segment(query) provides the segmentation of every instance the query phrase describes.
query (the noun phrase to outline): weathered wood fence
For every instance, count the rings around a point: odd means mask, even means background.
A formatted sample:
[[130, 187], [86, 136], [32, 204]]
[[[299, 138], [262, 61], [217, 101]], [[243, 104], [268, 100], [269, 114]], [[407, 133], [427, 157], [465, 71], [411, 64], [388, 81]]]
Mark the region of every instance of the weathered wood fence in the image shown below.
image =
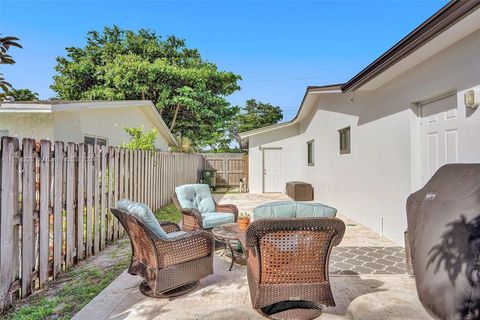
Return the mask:
[[124, 234], [124, 230], [108, 209], [123, 197], [146, 203], [155, 211], [169, 202], [175, 186], [197, 181], [203, 164], [203, 156], [196, 154], [189, 154], [146, 151], [58, 142], [53, 143], [43, 140], [37, 143], [30, 139], [23, 139], [21, 147], [17, 138], [3, 137], [1, 141], [0, 188], [0, 313], [11, 305], [13, 299], [26, 297], [64, 270], [69, 268], [78, 262], [101, 251], [109, 242], [114, 241]]
[[240, 179], [244, 179], [248, 178], [248, 155], [241, 153], [204, 153], [204, 167], [210, 169], [217, 169], [216, 178], [216, 184], [219, 186], [238, 186], [240, 183]]

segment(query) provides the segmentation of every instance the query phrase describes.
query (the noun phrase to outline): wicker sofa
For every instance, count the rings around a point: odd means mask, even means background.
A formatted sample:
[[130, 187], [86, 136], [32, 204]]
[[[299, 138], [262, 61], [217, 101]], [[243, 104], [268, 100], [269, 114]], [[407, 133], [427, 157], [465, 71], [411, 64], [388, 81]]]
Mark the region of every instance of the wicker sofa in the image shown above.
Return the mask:
[[156, 297], [172, 297], [187, 293], [196, 287], [200, 279], [213, 273], [213, 263], [214, 239], [210, 233], [200, 230], [189, 232], [181, 231], [179, 226], [172, 222], [158, 222], [151, 211], [146, 205], [125, 200], [117, 202], [117, 207], [110, 210], [122, 224], [130, 238], [132, 249], [132, 257], [128, 272], [133, 275], [140, 275], [144, 280], [140, 285], [140, 291], [147, 296]]
[[335, 218], [336, 209], [319, 204], [307, 204], [292, 202], [278, 202], [264, 205], [254, 209], [253, 216], [255, 220], [248, 228], [246, 234], [247, 258], [247, 274], [253, 308], [265, 316], [275, 315], [280, 318], [312, 319], [320, 315], [320, 305], [329, 306], [336, 306], [331, 290], [328, 271], [329, 258], [332, 247], [338, 245], [342, 240], [345, 230], [345, 225], [342, 220]]
[[211, 194], [209, 186], [205, 184], [188, 184], [176, 187], [175, 191], [172, 197], [173, 202], [177, 208], [182, 214], [182, 230], [187, 231], [207, 229], [211, 229], [218, 225], [236, 222], [238, 217], [238, 210], [235, 205], [227, 204], [221, 204], [216, 203]]

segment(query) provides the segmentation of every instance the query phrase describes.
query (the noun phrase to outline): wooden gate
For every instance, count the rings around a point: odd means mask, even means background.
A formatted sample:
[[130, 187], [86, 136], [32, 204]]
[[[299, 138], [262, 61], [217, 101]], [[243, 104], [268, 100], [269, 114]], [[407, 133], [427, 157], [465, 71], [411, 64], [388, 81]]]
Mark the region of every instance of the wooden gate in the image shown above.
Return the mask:
[[204, 168], [209, 169], [217, 169], [216, 182], [217, 186], [240, 186], [240, 179], [245, 179], [245, 183], [248, 177], [248, 155], [241, 153], [210, 153], [208, 154], [202, 154], [204, 157]]

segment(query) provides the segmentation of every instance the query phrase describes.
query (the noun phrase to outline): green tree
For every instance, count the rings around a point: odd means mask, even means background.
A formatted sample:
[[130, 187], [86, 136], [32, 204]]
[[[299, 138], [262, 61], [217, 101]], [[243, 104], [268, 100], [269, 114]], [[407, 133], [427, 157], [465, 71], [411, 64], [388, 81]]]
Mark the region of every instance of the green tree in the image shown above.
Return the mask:
[[238, 82], [241, 77], [231, 72], [219, 71], [215, 64], [203, 60], [197, 49], [186, 48], [185, 41], [172, 36], [163, 39], [154, 32], [142, 29], [137, 32], [121, 29], [115, 26], [111, 28], [105, 27], [102, 33], [91, 31], [87, 33], [87, 44], [82, 48], [73, 47], [67, 48], [67, 57], [58, 57], [55, 69], [58, 73], [54, 78], [54, 83], [51, 87], [61, 99], [79, 100], [84, 99], [120, 100], [147, 99], [154, 103], [165, 121], [176, 136], [190, 139], [195, 147], [214, 146], [224, 137], [230, 121], [235, 118], [239, 110], [227, 102], [225, 97], [240, 89]]
[[194, 147], [193, 146], [192, 141], [188, 138], [184, 137], [180, 137], [182, 138], [178, 139], [179, 145], [176, 147], [171, 148], [171, 151], [175, 152], [192, 153], [196, 151]]
[[[12, 47], [22, 48], [22, 46], [17, 42], [19, 39], [15, 37], [8, 36], [6, 37], [0, 37], [0, 64], [15, 64], [15, 61], [12, 56], [8, 54], [8, 50]], [[4, 96], [7, 91], [11, 88], [11, 84], [2, 76], [4, 75], [0, 73], [0, 87], [4, 93], [0, 94], [0, 96]]]
[[38, 95], [39, 94], [31, 91], [32, 90], [26, 89], [11, 89], [13, 90], [9, 90], [8, 95], [14, 97], [16, 101], [37, 101], [39, 100]]
[[123, 148], [144, 150], [153, 151], [155, 150], [155, 142], [157, 138], [158, 133], [157, 129], [154, 128], [147, 133], [143, 133], [143, 127], [139, 127], [137, 128], [134, 127], [130, 128], [123, 128], [131, 137], [129, 142], [123, 144]]
[[248, 131], [259, 128], [275, 124], [283, 119], [283, 114], [281, 108], [278, 106], [274, 106], [269, 103], [258, 102], [254, 99], [249, 99], [251, 100], [247, 100], [245, 106], [241, 110], [237, 117], [237, 119], [234, 128], [231, 130], [232, 134], [236, 136], [238, 141], [238, 133]]

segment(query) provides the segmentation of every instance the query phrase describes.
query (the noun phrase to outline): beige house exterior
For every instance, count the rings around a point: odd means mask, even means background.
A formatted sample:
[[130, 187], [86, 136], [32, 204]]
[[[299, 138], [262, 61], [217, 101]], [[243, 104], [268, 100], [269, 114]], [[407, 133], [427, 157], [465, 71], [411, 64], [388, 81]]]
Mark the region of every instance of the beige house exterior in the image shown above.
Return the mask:
[[61, 101], [33, 102], [6, 102], [0, 104], [0, 136], [8, 135], [21, 138], [45, 139], [56, 141], [83, 143], [92, 143], [105, 144], [111, 146], [119, 146], [129, 141], [129, 136], [123, 128], [138, 127], [143, 127], [145, 133], [156, 127], [159, 133], [155, 145], [158, 150], [167, 151], [172, 147], [178, 145], [176, 140], [162, 119], [151, 101], [138, 100], [140, 101], [73, 101], [69, 102]]
[[239, 134], [249, 150], [249, 189], [251, 193], [283, 192], [287, 181], [299, 180], [311, 183], [314, 188], [315, 200], [336, 207], [340, 213], [401, 244], [407, 224], [405, 206], [408, 195], [422, 187], [441, 165], [454, 162], [480, 163], [480, 110], [464, 101], [473, 98], [479, 101], [480, 95], [480, 9], [479, 2], [452, 2], [349, 81], [344, 84], [308, 88], [297, 115], [292, 121]]

